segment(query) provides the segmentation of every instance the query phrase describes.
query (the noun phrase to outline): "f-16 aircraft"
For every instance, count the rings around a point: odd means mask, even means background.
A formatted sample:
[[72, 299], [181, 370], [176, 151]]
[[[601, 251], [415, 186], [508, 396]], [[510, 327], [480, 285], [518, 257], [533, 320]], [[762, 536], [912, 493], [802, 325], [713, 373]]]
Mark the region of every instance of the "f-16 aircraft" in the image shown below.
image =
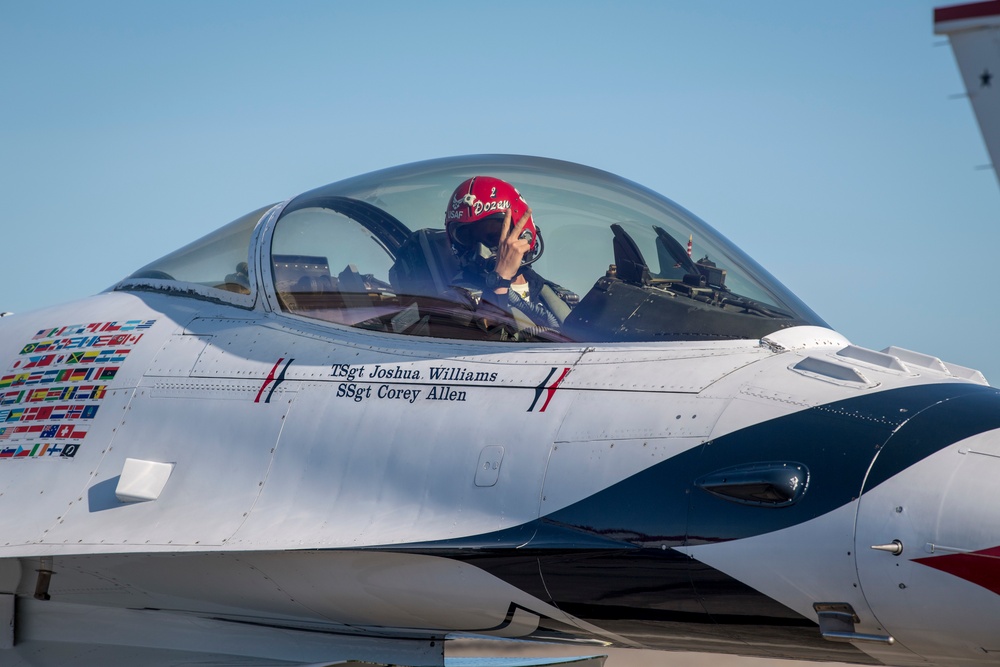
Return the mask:
[[614, 646], [893, 665], [1000, 665], [1000, 394], [980, 373], [919, 352], [854, 346], [757, 264], [705, 222], [653, 191], [603, 171], [547, 158], [492, 155], [430, 160], [358, 176], [261, 208], [138, 270], [96, 297], [0, 319], [1, 665], [326, 665], [349, 660], [416, 666], [442, 665], [447, 641], [461, 637], [500, 637]]

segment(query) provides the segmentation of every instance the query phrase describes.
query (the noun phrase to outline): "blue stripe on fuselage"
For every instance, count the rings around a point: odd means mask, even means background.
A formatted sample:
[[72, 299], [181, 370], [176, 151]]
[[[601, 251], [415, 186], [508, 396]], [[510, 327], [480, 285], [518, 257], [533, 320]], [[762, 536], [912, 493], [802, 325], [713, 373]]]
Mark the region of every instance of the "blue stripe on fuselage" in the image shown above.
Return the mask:
[[[946, 446], [981, 432], [1000, 428], [1000, 389], [969, 383], [918, 385], [868, 394], [803, 410], [730, 433], [668, 459], [575, 503], [532, 522], [501, 531], [450, 540], [386, 547], [393, 549], [539, 548], [593, 551], [682, 545], [740, 539], [778, 530], [813, 519], [857, 499], [860, 494]], [[736, 466], [778, 461], [802, 463], [810, 470], [809, 488], [795, 504], [783, 507], [754, 506], [731, 502], [700, 489], [693, 482], [708, 474]], [[875, 459], [891, 436], [896, 447]]]
[[[870, 488], [944, 447], [975, 434], [1000, 427], [1000, 390], [982, 385], [952, 383], [913, 386], [869, 394], [808, 409], [730, 433], [649, 468], [587, 498], [543, 518], [541, 522], [642, 546], [670, 546], [739, 539], [778, 530], [813, 519], [855, 500], [860, 495], [873, 460], [892, 435], [907, 441], [875, 464], [866, 488]], [[810, 470], [809, 488], [797, 503], [784, 507], [757, 506], [735, 503], [711, 494], [694, 485], [694, 480], [729, 467], [776, 461], [803, 463]]]

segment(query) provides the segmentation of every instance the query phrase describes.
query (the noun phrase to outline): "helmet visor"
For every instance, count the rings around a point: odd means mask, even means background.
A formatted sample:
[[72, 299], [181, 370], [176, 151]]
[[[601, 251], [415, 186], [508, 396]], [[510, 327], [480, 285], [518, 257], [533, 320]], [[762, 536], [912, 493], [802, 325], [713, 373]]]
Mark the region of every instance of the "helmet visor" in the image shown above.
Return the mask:
[[479, 243], [491, 249], [496, 249], [498, 246], [504, 218], [504, 213], [489, 216], [475, 222], [458, 225], [452, 230], [456, 241], [466, 247], [472, 247]]

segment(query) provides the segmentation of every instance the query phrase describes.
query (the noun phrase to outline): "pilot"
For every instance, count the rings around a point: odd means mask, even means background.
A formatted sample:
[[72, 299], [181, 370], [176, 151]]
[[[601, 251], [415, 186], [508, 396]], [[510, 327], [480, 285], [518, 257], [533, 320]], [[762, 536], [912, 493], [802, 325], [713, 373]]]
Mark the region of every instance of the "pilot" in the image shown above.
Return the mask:
[[579, 299], [575, 294], [540, 276], [529, 266], [541, 256], [544, 245], [539, 231], [532, 219], [532, 211], [514, 186], [501, 179], [487, 176], [476, 176], [465, 181], [454, 191], [446, 213], [445, 225], [450, 242], [462, 268], [454, 285], [481, 294], [480, 299], [519, 319], [517, 313], [527, 317], [533, 326], [542, 329], [556, 329]]

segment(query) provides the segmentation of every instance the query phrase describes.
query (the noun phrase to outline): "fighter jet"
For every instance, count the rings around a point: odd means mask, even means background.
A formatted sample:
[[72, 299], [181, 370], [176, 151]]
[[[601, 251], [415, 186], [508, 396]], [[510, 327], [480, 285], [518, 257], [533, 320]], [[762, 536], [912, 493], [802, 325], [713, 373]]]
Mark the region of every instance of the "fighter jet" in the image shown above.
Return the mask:
[[1000, 483], [1000, 394], [979, 372], [895, 346], [879, 351], [853, 345], [715, 229], [670, 200], [633, 182], [587, 166], [536, 157], [489, 155], [429, 160], [358, 176], [260, 208], [132, 273], [100, 295], [0, 319], [0, 665], [295, 665], [355, 661], [416, 666], [442, 665], [448, 641], [466, 636], [567, 642], [600, 649], [615, 646], [893, 665], [1000, 665]]

